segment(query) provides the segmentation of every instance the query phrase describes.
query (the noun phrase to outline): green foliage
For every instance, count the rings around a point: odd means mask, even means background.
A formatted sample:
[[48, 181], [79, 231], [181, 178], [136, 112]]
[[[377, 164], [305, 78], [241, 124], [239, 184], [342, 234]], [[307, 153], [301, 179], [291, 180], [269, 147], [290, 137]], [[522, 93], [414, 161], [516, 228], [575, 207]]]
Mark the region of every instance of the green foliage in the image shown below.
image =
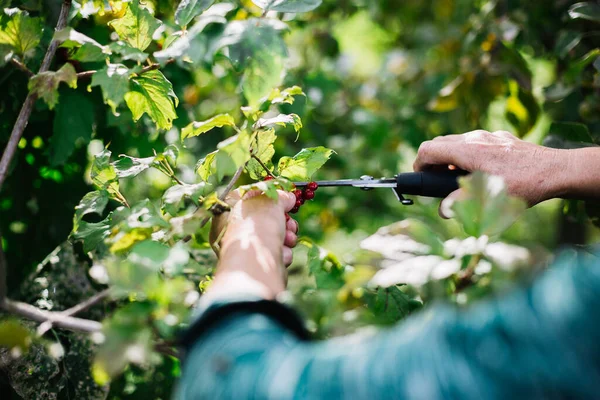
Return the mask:
[[42, 30], [41, 18], [30, 17], [27, 12], [14, 8], [11, 9], [5, 8], [0, 16], [0, 44], [6, 45], [19, 56], [24, 57], [29, 57], [39, 43]]
[[174, 108], [178, 105], [178, 99], [173, 90], [171, 84], [160, 71], [155, 70], [146, 72], [136, 77], [131, 78], [131, 91], [125, 94], [124, 99], [132, 113], [134, 121], [138, 121], [145, 112], [156, 124], [159, 129], [171, 129], [173, 119], [178, 118]]
[[[10, 267], [9, 287], [15, 296], [25, 292], [20, 285], [30, 282], [35, 296], [22, 297], [34, 304], [64, 309], [93, 294], [90, 284], [63, 274], [43, 276], [59, 295], [27, 277], [41, 266], [77, 272], [113, 289], [109, 307], [100, 307], [88, 316], [103, 321], [103, 334], [94, 341], [67, 333], [60, 337], [67, 358], [59, 364], [37, 343], [5, 373], [20, 396], [69, 391], [70, 398], [104, 398], [110, 381], [112, 398], [165, 398], [177, 374], [177, 365], [169, 355], [176, 332], [188, 324], [191, 306], [209, 284], [216, 261], [208, 241], [211, 217], [229, 208], [218, 196], [241, 167], [242, 174], [236, 185], [241, 191], [260, 190], [275, 199], [278, 189], [290, 190], [292, 180], [393, 176], [410, 168], [419, 144], [438, 135], [479, 129], [509, 130], [530, 141], [567, 149], [600, 143], [599, 52], [596, 41], [598, 6], [594, 3], [459, 1], [413, 2], [340, 2], [332, 0], [261, 0], [240, 2], [76, 0], [67, 28], [53, 34], [61, 43], [50, 72], [33, 76], [30, 86], [48, 104], [37, 103], [0, 199], [0, 228]], [[586, 210], [597, 224], [600, 211], [593, 203], [564, 205], [552, 203], [524, 212], [525, 204], [506, 195], [502, 182], [476, 173], [461, 182], [465, 196], [448, 206], [455, 219], [443, 222], [437, 215], [438, 202], [417, 199], [414, 207], [401, 207], [388, 190], [319, 189], [316, 200], [305, 204], [299, 215], [303, 244], [289, 273], [291, 297], [317, 337], [345, 334], [365, 325], [386, 325], [397, 322], [436, 299], [464, 304], [500, 291], [544, 265], [561, 238], [592, 242], [599, 234], [581, 221]], [[28, 2], [19, 9], [5, 9], [0, 19], [0, 142], [5, 143], [27, 93], [27, 79], [10, 62], [13, 57], [35, 72], [52, 35], [55, 11], [44, 2]], [[19, 344], [32, 336], [9, 321], [9, 339], [19, 332]], [[29, 378], [23, 372], [37, 361], [45, 367]], [[70, 292], [87, 287], [82, 298], [72, 299]], [[76, 376], [85, 388], [75, 388], [67, 376]], [[53, 251], [69, 234], [77, 255], [68, 243]], [[162, 394], [141, 389], [160, 385]], [[564, 230], [579, 219], [574, 231]]]
[[72, 88], [77, 88], [77, 75], [74, 67], [70, 64], [66, 64], [55, 72], [53, 71], [43, 72], [36, 75], [30, 79], [28, 87], [31, 92], [34, 93], [45, 101], [50, 109], [54, 108], [58, 102], [59, 96], [58, 87], [62, 81]]

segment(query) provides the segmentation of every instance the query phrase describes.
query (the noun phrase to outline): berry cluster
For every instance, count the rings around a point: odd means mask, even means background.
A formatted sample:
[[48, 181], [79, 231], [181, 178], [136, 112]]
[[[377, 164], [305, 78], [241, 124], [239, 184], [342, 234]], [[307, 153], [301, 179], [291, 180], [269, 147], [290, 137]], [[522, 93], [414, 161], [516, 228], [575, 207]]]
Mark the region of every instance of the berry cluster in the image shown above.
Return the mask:
[[[290, 211], [290, 213], [294, 214], [298, 212], [300, 207], [305, 203], [305, 201], [314, 199], [315, 195], [315, 192], [318, 188], [318, 184], [315, 182], [309, 182], [303, 190], [299, 189], [295, 189], [293, 192], [296, 198], [296, 203], [294, 207]], [[264, 178], [263, 181], [268, 181], [274, 179], [274, 177], [269, 175]], [[286, 214], [286, 221], [290, 218], [288, 214]]]
[[314, 199], [315, 195], [315, 192], [318, 188], [318, 184], [315, 182], [309, 182], [303, 190], [299, 189], [295, 189], [293, 193], [296, 197], [296, 203], [295, 207], [290, 210], [290, 213], [294, 214], [298, 212], [299, 208], [305, 203], [305, 201]]

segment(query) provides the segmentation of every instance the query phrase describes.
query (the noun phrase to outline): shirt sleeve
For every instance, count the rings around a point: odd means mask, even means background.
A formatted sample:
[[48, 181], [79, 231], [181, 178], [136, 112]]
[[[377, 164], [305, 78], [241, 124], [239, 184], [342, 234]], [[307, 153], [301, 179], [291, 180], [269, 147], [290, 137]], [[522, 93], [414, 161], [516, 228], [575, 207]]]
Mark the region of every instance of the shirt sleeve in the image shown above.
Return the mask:
[[275, 302], [238, 301], [222, 306], [217, 305], [199, 318], [195, 332], [188, 341], [188, 351], [177, 395], [179, 399], [300, 399], [337, 398], [360, 399], [395, 398], [419, 399], [544, 398], [595, 398], [600, 380], [600, 326], [596, 314], [600, 306], [600, 263], [596, 257], [577, 256], [563, 259], [531, 285], [465, 309], [439, 305], [413, 316], [394, 328], [369, 336], [354, 336], [318, 342], [304, 340], [306, 333], [293, 324], [299, 322], [292, 311]]

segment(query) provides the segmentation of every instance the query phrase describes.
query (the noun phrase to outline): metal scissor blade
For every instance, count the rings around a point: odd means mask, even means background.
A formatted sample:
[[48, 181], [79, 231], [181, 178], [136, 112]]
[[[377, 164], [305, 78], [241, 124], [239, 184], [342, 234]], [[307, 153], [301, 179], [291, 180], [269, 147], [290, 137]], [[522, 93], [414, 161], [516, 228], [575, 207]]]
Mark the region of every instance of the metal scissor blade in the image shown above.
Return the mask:
[[[319, 187], [336, 187], [345, 186], [361, 188], [395, 188], [397, 185], [396, 179], [360, 179], [356, 180], [348, 179], [341, 180], [316, 181]], [[299, 188], [306, 187], [309, 182], [294, 182], [295, 186]]]

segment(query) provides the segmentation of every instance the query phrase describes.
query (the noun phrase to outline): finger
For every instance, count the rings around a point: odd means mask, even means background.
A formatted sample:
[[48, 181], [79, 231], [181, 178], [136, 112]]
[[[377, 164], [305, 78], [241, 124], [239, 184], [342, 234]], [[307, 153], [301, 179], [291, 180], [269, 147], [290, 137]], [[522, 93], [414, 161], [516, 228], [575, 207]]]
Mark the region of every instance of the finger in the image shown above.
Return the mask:
[[285, 266], [287, 267], [291, 265], [293, 260], [293, 253], [291, 248], [287, 247], [283, 247], [283, 261]]
[[438, 212], [439, 216], [445, 219], [449, 219], [454, 217], [454, 211], [452, 210], [452, 206], [456, 200], [458, 200], [463, 194], [462, 189], [457, 189], [451, 193], [444, 199], [440, 203], [440, 207], [439, 205]]
[[294, 194], [289, 192], [278, 190], [279, 200], [279, 204], [283, 205], [284, 212], [288, 212], [289, 211], [294, 207], [296, 202], [296, 198]]
[[284, 243], [285, 246], [292, 248], [296, 246], [297, 242], [297, 235], [294, 233], [290, 231], [286, 231]]
[[299, 229], [299, 225], [297, 221], [291, 218], [287, 221], [286, 226], [286, 228], [287, 230], [296, 234], [298, 233]]
[[417, 157], [413, 165], [413, 169], [418, 172], [428, 169], [432, 166], [439, 165], [461, 165], [458, 161], [458, 151], [457, 141], [453, 140], [442, 140], [446, 137], [444, 137], [439, 140], [429, 141], [423, 142], [419, 148], [417, 153]]

